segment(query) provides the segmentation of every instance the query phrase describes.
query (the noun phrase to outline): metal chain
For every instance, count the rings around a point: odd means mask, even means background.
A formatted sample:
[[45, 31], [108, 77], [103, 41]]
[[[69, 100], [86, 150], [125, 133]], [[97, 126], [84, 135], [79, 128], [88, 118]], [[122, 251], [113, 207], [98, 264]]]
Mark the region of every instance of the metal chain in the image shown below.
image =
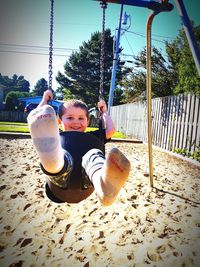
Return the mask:
[[53, 30], [54, 14], [54, 0], [49, 0], [51, 1], [50, 18], [50, 33], [49, 50], [49, 90], [52, 90], [52, 78], [53, 72], [52, 70], [53, 66], [52, 68], [53, 56]]
[[[100, 4], [103, 9], [102, 22], [102, 28], [101, 39], [101, 43], [100, 62], [100, 79], [99, 98], [99, 102], [102, 98], [103, 100], [104, 86], [104, 78], [105, 60], [105, 11], [107, 7], [107, 4], [105, 0], [103, 0]], [[99, 121], [100, 139], [103, 140], [104, 140], [105, 134], [105, 130], [106, 126], [105, 122], [103, 118], [103, 114], [101, 110], [99, 110], [98, 115]]]
[[105, 11], [107, 7], [107, 3], [104, 1], [100, 3], [101, 7], [102, 9], [103, 7], [102, 23], [102, 27], [101, 42], [101, 46], [100, 63], [100, 81], [99, 96], [99, 100], [103, 99], [104, 85], [104, 78], [105, 60]]

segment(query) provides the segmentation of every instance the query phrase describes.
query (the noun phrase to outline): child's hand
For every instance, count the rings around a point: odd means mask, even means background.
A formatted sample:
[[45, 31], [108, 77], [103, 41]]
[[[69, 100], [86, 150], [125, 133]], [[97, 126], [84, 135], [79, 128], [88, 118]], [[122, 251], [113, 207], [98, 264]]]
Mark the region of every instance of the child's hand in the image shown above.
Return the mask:
[[53, 99], [53, 94], [51, 90], [46, 90], [43, 95], [43, 101], [47, 103], [45, 104], [49, 103], [47, 102]]
[[53, 99], [53, 94], [51, 90], [46, 90], [43, 94], [42, 100], [41, 101], [39, 105], [37, 106], [40, 107], [48, 104], [48, 100], [49, 101]]
[[97, 104], [98, 108], [102, 113], [106, 113], [107, 111], [107, 106], [104, 100], [100, 100]]

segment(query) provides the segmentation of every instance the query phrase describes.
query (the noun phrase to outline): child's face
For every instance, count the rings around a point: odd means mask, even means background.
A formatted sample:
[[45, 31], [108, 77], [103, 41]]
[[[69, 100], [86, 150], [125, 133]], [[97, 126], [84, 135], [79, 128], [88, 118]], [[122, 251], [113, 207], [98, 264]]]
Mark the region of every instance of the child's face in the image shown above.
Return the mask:
[[65, 132], [66, 131], [73, 131], [84, 132], [86, 129], [88, 125], [88, 119], [85, 110], [81, 108], [77, 107], [69, 106], [71, 107], [66, 108], [65, 112], [62, 116], [62, 124]]

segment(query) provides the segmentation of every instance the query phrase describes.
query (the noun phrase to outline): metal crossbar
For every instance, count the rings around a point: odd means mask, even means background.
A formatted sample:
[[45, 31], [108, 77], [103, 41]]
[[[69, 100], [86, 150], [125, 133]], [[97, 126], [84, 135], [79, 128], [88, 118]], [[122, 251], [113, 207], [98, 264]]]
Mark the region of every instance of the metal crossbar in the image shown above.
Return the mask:
[[[106, 0], [104, 1], [110, 3], [121, 4], [128, 5], [141, 7], [148, 8], [154, 11], [160, 13], [158, 12], [171, 11], [173, 9], [173, 5], [166, 0], [155, 1], [147, 0]], [[101, 0], [94, 0], [97, 1], [103, 1]]]

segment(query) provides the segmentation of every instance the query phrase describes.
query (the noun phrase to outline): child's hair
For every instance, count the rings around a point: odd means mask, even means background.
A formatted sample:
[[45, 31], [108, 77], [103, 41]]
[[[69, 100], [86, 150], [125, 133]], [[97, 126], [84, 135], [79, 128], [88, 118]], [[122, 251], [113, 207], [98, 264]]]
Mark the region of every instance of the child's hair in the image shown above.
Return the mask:
[[58, 115], [61, 120], [63, 114], [64, 114], [66, 109], [71, 106], [73, 107], [80, 108], [84, 110], [88, 119], [89, 119], [89, 114], [88, 107], [83, 101], [76, 99], [72, 99], [68, 100], [64, 102], [59, 106]]

